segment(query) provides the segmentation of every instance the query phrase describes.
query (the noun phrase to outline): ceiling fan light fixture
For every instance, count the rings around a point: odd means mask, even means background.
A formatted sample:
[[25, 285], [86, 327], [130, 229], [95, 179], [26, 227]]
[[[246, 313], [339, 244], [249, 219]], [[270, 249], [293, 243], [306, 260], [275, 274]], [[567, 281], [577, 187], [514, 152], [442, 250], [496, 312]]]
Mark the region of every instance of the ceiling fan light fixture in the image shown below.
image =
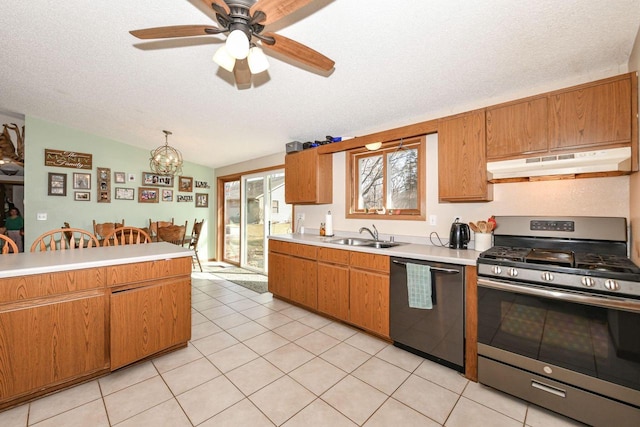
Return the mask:
[[229, 54], [236, 59], [244, 59], [248, 57], [250, 45], [249, 40], [247, 36], [243, 31], [239, 30], [232, 30], [228, 36], [226, 42], [226, 48]]
[[236, 60], [233, 56], [231, 56], [225, 46], [221, 46], [216, 52], [213, 57], [213, 61], [221, 67], [230, 72], [233, 72]]
[[379, 141], [377, 142], [376, 142], [365, 144], [365, 148], [370, 151], [375, 151], [381, 148], [383, 142]]
[[266, 71], [269, 67], [269, 63], [266, 56], [261, 48], [254, 46], [250, 48], [248, 59], [248, 65], [250, 70], [252, 74], [257, 74]]

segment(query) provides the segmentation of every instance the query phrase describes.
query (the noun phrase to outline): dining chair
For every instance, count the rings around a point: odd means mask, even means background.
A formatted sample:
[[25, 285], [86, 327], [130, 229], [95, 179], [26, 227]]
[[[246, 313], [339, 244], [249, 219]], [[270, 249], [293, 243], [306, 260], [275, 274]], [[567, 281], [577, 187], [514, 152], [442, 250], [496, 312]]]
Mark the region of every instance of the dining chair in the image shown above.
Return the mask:
[[104, 237], [102, 244], [104, 246], [113, 246], [135, 244], [151, 243], [152, 240], [148, 233], [138, 227], [124, 226], [115, 229]]
[[14, 241], [9, 237], [3, 234], [0, 234], [0, 243], [2, 243], [2, 248], [0, 252], [3, 255], [11, 253], [18, 253], [18, 247]]
[[149, 235], [152, 237], [156, 237], [157, 235], [157, 231], [158, 227], [163, 227], [171, 225], [174, 225], [174, 218], [171, 218], [171, 221], [152, 221], [152, 219], [149, 219], [149, 231], [150, 231]]
[[81, 229], [68, 227], [66, 222], [64, 227], [59, 229], [55, 229], [44, 233], [36, 238], [30, 249], [30, 252], [63, 250], [72, 249], [80, 249], [100, 246], [98, 239], [91, 232]]
[[123, 227], [126, 224], [124, 219], [119, 223], [108, 222], [102, 223], [97, 223], [93, 219], [93, 226], [94, 234], [100, 241], [104, 239], [104, 237], [112, 231], [117, 228]]
[[194, 223], [189, 241], [188, 248], [194, 251], [194, 255], [192, 258], [192, 267], [195, 267], [194, 260], [198, 262], [197, 263], [201, 272], [203, 271], [199, 258], [197, 248], [203, 225], [205, 220], [198, 222], [196, 217]]
[[158, 236], [158, 241], [170, 242], [171, 243], [182, 246], [185, 239], [188, 221], [185, 221], [185, 225], [170, 225], [157, 228]]

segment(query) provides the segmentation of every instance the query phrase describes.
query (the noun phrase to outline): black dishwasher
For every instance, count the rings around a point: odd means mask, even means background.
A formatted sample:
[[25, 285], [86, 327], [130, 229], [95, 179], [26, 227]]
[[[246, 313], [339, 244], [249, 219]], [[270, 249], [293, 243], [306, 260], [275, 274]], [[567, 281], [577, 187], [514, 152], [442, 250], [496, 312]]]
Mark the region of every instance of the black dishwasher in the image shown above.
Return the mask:
[[[390, 336], [396, 346], [464, 373], [464, 267], [460, 265], [428, 261], [391, 257], [390, 278]], [[409, 303], [406, 263], [430, 266], [432, 309], [410, 308]]]

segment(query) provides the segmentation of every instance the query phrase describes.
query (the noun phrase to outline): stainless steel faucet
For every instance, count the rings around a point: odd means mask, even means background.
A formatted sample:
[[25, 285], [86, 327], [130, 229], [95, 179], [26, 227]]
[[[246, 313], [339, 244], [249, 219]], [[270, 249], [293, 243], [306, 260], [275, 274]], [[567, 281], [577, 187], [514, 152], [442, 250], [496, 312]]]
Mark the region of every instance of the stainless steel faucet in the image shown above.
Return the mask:
[[369, 228], [365, 227], [361, 227], [359, 230], [359, 233], [363, 233], [361, 232], [366, 231], [372, 236], [375, 241], [378, 241], [379, 234], [377, 229], [373, 223], [372, 226], [373, 230], [374, 228], [374, 232], [372, 232]]

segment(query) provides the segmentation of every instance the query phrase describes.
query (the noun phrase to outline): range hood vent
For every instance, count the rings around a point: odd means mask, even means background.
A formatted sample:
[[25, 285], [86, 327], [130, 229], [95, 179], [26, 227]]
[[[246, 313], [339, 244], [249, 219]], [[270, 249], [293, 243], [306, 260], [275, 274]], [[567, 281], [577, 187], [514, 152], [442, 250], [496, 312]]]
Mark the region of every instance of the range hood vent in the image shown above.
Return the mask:
[[631, 147], [626, 147], [609, 149], [529, 158], [491, 162], [487, 162], [488, 179], [497, 179], [530, 177], [605, 172], [631, 172]]

